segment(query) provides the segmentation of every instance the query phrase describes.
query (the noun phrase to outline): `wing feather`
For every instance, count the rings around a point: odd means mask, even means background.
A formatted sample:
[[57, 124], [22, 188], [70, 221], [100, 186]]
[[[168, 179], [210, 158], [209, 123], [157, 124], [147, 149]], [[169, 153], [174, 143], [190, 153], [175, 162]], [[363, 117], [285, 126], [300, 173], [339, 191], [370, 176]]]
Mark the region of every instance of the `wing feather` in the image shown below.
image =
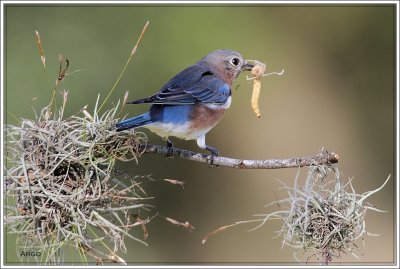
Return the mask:
[[[224, 104], [230, 96], [230, 86], [216, 76], [207, 68], [203, 66], [195, 65], [184, 70], [173, 78], [157, 93], [150, 97], [130, 102], [128, 104], [138, 104], [142, 103], [159, 104], [171, 104], [169, 105], [186, 104], [204, 103], [213, 104]], [[192, 74], [198, 74], [197, 76]]]

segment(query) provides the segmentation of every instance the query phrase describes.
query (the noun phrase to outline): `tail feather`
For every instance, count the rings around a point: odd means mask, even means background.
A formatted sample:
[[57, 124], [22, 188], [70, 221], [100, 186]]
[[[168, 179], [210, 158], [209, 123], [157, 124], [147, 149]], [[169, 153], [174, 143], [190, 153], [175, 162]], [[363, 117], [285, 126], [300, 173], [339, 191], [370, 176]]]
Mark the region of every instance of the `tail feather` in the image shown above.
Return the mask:
[[149, 113], [144, 113], [144, 114], [131, 118], [124, 120], [116, 124], [117, 130], [117, 131], [121, 131], [133, 128], [144, 126], [149, 124], [153, 122], [152, 121]]

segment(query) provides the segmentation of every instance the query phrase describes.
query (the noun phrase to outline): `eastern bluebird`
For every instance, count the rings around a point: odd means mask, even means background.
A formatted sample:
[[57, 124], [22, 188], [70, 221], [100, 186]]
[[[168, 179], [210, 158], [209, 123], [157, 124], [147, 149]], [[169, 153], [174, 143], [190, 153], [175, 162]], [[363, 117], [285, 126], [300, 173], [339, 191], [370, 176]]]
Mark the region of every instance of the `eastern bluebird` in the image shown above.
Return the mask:
[[231, 101], [231, 89], [233, 81], [237, 78], [241, 71], [250, 71], [254, 66], [246, 62], [241, 55], [237, 52], [229, 50], [217, 50], [210, 53], [193, 65], [185, 69], [174, 77], [156, 93], [150, 97], [130, 102], [127, 104], [140, 104], [147, 103], [152, 104], [148, 112], [132, 118], [126, 119], [116, 124], [117, 131], [140, 127], [144, 127], [148, 129], [167, 140], [167, 145], [170, 153], [172, 149], [172, 143], [167, 139], [172, 136], [188, 140], [197, 140], [197, 144], [200, 148], [205, 149], [211, 152], [211, 163], [214, 157], [218, 155], [218, 150], [207, 145], [205, 141], [205, 134], [211, 130], [221, 119], [226, 109], [230, 107]]

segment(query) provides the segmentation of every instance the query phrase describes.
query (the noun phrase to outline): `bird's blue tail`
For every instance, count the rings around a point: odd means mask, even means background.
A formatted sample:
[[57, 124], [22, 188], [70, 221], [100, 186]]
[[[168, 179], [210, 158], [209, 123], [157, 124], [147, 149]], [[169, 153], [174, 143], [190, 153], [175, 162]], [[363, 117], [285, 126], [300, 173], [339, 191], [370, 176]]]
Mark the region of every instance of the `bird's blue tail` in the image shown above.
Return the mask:
[[124, 120], [116, 124], [117, 130], [117, 131], [121, 131], [129, 129], [143, 126], [152, 123], [152, 121], [149, 113], [144, 113], [144, 114], [131, 118]]

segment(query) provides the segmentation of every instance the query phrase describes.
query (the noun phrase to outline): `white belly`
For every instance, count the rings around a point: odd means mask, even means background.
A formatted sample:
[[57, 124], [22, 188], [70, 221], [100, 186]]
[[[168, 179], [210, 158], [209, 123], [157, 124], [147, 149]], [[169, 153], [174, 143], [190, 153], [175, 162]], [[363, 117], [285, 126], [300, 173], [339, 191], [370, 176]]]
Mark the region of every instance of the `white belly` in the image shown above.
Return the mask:
[[164, 138], [167, 138], [171, 136], [176, 137], [187, 140], [195, 140], [199, 137], [204, 135], [211, 130], [213, 126], [209, 128], [205, 129], [197, 130], [190, 129], [189, 125], [188, 123], [179, 125], [177, 124], [156, 122], [142, 127], [144, 127]]
[[194, 118], [191, 123], [169, 123], [155, 122], [145, 126], [143, 126], [151, 131], [164, 138], [167, 138], [171, 136], [181, 138], [187, 140], [195, 140], [209, 132], [219, 121], [224, 113], [225, 109], [229, 108], [231, 101], [231, 97], [229, 97], [224, 105], [220, 105], [208, 104], [195, 106], [193, 112], [193, 116]]

